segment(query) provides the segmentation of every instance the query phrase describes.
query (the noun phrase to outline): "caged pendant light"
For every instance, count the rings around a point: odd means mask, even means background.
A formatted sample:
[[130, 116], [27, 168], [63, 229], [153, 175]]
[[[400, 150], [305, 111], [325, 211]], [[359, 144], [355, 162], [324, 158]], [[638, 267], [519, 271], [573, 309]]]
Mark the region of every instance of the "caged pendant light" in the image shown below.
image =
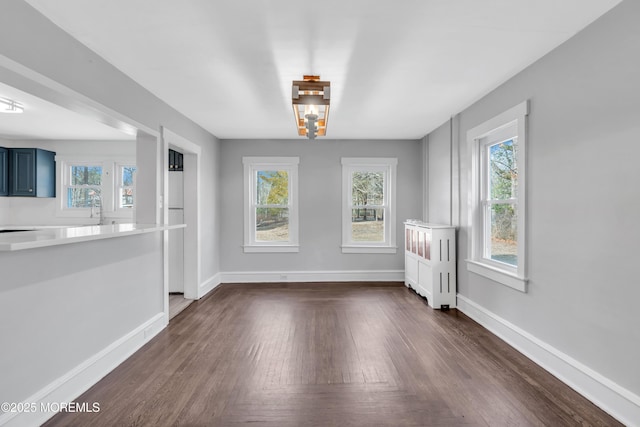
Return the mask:
[[325, 136], [328, 120], [330, 97], [330, 81], [320, 81], [320, 76], [309, 75], [305, 75], [302, 80], [293, 81], [292, 88], [292, 103], [299, 136], [306, 136], [310, 139], [314, 139], [318, 136]]

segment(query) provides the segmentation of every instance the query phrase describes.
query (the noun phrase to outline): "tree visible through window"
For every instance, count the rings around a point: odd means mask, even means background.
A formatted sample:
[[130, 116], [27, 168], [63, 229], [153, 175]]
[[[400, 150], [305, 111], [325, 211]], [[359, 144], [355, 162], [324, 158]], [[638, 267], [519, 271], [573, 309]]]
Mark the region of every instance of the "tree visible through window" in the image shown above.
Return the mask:
[[245, 190], [244, 195], [244, 252], [298, 252], [298, 223], [297, 180], [299, 157], [243, 157]]
[[467, 131], [467, 140], [470, 156], [470, 169], [468, 195], [470, 222], [469, 235], [469, 248], [470, 256], [465, 262], [469, 271], [522, 292], [527, 291], [526, 220], [526, 158], [528, 101], [524, 101]]
[[489, 187], [486, 192], [489, 196], [486, 202], [487, 218], [490, 225], [490, 233], [485, 244], [485, 257], [512, 265], [517, 267], [517, 196], [518, 169], [517, 164], [517, 137], [505, 141], [486, 146], [487, 152], [489, 175], [487, 183]]
[[289, 176], [288, 172], [283, 170], [273, 171], [262, 171], [257, 171], [256, 208], [256, 241], [289, 241], [289, 209], [288, 205], [289, 197]]
[[397, 164], [397, 158], [342, 158], [343, 174], [343, 220], [342, 253], [395, 253], [397, 249], [395, 245], [395, 184]]
[[119, 200], [119, 208], [130, 209], [134, 207], [134, 174], [136, 171], [136, 166], [120, 166], [120, 187], [119, 191], [120, 195]]
[[69, 180], [67, 186], [67, 208], [82, 208], [99, 207], [102, 203], [101, 197], [102, 173], [102, 166], [80, 165], [71, 165], [69, 168]]
[[352, 214], [351, 239], [356, 242], [384, 242], [384, 173], [380, 172], [353, 172], [351, 181], [352, 185], [351, 191], [352, 197]]

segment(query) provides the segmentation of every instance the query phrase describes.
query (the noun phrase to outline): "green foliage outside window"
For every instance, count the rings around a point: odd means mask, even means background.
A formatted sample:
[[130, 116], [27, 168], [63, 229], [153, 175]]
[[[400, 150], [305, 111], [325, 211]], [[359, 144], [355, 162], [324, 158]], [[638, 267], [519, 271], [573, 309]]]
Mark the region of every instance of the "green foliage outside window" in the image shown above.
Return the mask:
[[287, 171], [258, 171], [257, 190], [257, 204], [262, 205], [288, 205], [288, 187], [289, 179]]
[[287, 171], [257, 171], [257, 182], [256, 201], [258, 206], [256, 209], [256, 238], [260, 241], [289, 241], [289, 235], [288, 229], [289, 223], [289, 175]]
[[518, 191], [517, 184], [518, 180], [517, 155], [517, 141], [515, 138], [489, 146], [489, 193], [492, 203], [489, 208], [490, 222], [490, 238], [491, 236], [489, 255], [494, 260], [517, 266], [517, 214], [516, 207]]

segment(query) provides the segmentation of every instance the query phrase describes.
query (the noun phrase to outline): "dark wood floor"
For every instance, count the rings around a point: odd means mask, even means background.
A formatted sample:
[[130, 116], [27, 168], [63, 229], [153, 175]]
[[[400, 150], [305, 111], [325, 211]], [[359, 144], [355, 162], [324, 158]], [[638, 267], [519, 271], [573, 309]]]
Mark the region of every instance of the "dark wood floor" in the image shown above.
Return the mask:
[[319, 284], [263, 284], [221, 285], [209, 297], [194, 303], [172, 321], [168, 328], [76, 401], [100, 404], [100, 413], [58, 414], [46, 426], [230, 426], [246, 424], [269, 426], [535, 426], [591, 425], [614, 426], [619, 423], [460, 312], [431, 310], [419, 296], [398, 283], [375, 284], [323, 283]]

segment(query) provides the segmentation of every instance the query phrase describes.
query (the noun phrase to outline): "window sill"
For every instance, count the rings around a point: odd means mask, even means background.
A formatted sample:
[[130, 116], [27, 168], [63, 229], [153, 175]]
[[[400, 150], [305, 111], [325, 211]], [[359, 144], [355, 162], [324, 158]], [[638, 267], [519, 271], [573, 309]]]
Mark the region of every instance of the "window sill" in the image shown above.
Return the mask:
[[299, 253], [299, 245], [245, 245], [243, 247], [244, 253]]
[[473, 260], [467, 260], [467, 270], [474, 273], [490, 279], [494, 281], [521, 292], [526, 293], [527, 289], [528, 279], [520, 277], [514, 274], [486, 264]]
[[397, 254], [397, 246], [375, 246], [353, 245], [341, 245], [342, 253], [359, 253], [382, 254]]

